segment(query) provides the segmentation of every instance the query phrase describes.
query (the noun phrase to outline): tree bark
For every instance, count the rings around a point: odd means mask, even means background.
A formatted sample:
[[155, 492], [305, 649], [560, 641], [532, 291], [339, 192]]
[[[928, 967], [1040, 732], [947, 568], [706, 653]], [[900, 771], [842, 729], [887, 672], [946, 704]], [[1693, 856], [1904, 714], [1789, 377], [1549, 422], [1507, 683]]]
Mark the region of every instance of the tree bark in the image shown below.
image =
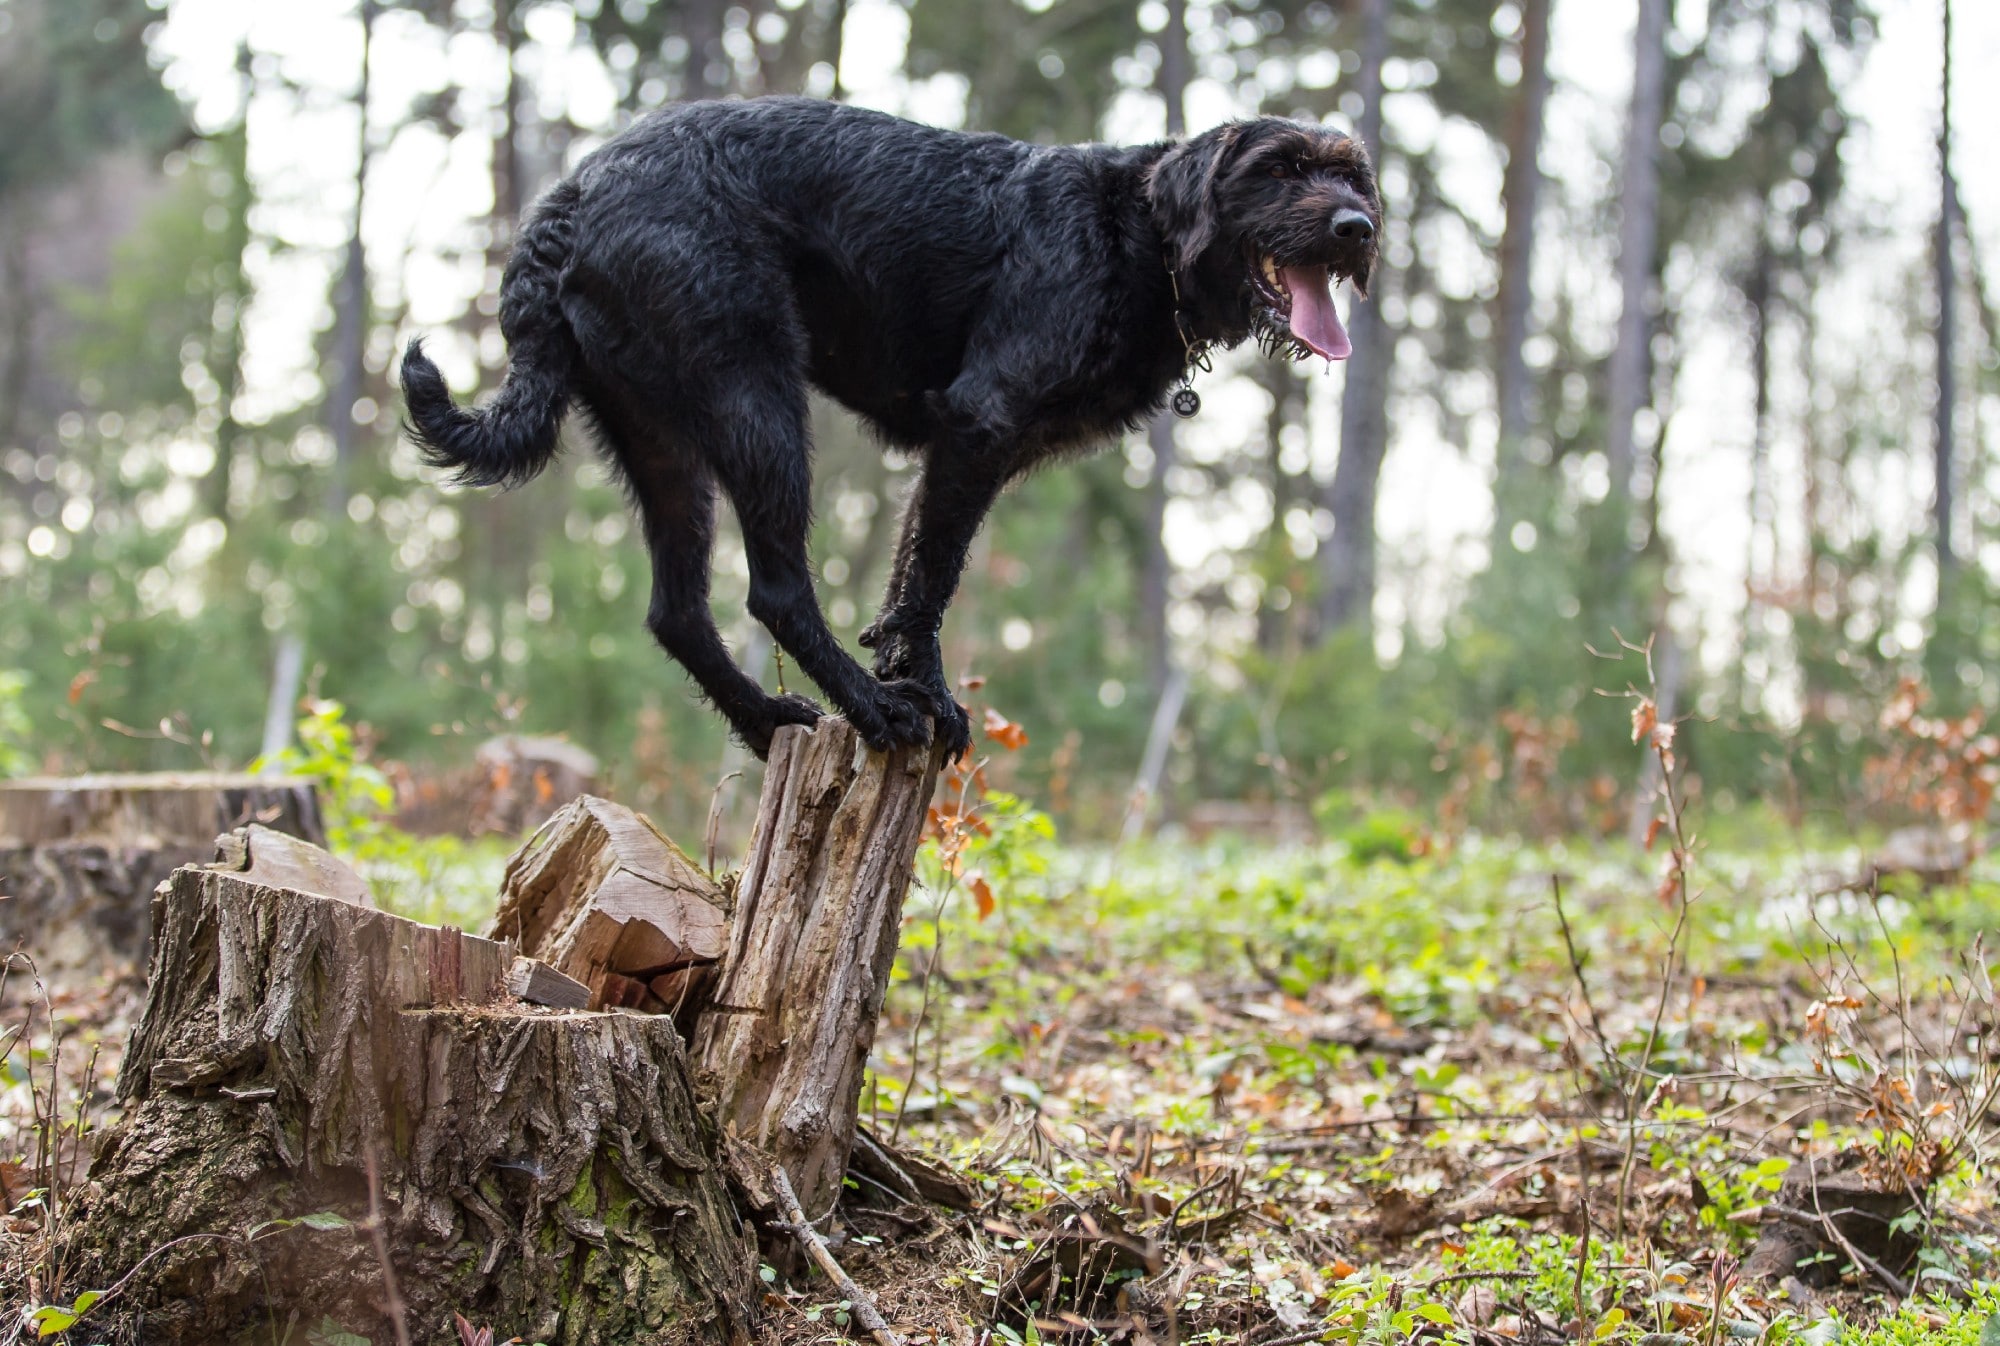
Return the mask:
[[1498, 420], [1492, 549], [1496, 557], [1509, 542], [1513, 526], [1525, 517], [1524, 505], [1530, 496], [1524, 447], [1530, 431], [1531, 377], [1524, 357], [1533, 300], [1532, 269], [1537, 209], [1542, 179], [1539, 156], [1549, 84], [1547, 60], [1552, 0], [1526, 0], [1522, 7], [1520, 50], [1521, 76], [1508, 134], [1508, 159], [1503, 185], [1505, 223], [1500, 249], [1496, 313], [1495, 384]]
[[1938, 143], [1940, 194], [1940, 212], [1934, 239], [1935, 284], [1938, 304], [1935, 335], [1937, 398], [1935, 413], [1933, 514], [1939, 612], [1945, 611], [1958, 560], [1953, 535], [1955, 445], [1953, 420], [1957, 399], [1955, 358], [1957, 285], [1953, 252], [1954, 224], [1958, 206], [1956, 185], [1950, 166], [1951, 128], [1951, 5], [1945, 0], [1943, 8], [1942, 81], [1942, 112]]
[[[1353, 353], [1348, 359], [1342, 400], [1340, 452], [1327, 503], [1333, 518], [1333, 534], [1323, 549], [1318, 631], [1321, 638], [1350, 625], [1369, 631], [1376, 584], [1376, 507], [1380, 474], [1386, 451], [1386, 409], [1392, 336], [1381, 316], [1379, 302], [1353, 303], [1349, 321]], [[1357, 86], [1364, 105], [1356, 130], [1379, 166], [1382, 162], [1382, 69], [1388, 55], [1388, 0], [1358, 0], [1363, 30]]]
[[360, 397], [367, 337], [368, 286], [362, 233], [366, 180], [370, 160], [368, 105], [371, 82], [372, 37], [377, 0], [359, 0], [362, 43], [360, 77], [355, 101], [358, 121], [353, 214], [336, 293], [334, 344], [335, 367], [326, 410], [328, 429], [336, 449], [330, 508], [334, 513], [344, 513], [352, 486], [351, 478], [357, 451], [357, 432], [352, 409]]
[[87, 1185], [66, 1213], [63, 1258], [79, 1285], [104, 1286], [138, 1268], [103, 1318], [143, 1316], [145, 1340], [170, 1345], [243, 1339], [279, 1321], [332, 1322], [378, 1341], [397, 1335], [436, 1346], [455, 1341], [451, 1314], [553, 1346], [747, 1341], [754, 1298], [753, 1259], [697, 1113], [678, 1034], [665, 1017], [531, 1010], [504, 1000], [513, 948], [346, 903], [257, 885], [234, 873], [183, 868], [157, 904], [149, 994], [117, 1084], [125, 1117], [100, 1148]]
[[713, 1121], [697, 1108], [693, 1071], [670, 1017], [525, 1005], [515, 997], [575, 1006], [593, 988], [524, 957], [510, 944], [375, 911], [351, 871], [252, 826], [222, 839], [223, 864], [180, 868], [152, 901], [148, 995], [117, 1082], [123, 1117], [106, 1136], [81, 1190], [51, 1193], [62, 1214], [58, 1260], [73, 1287], [119, 1287], [90, 1311], [95, 1326], [167, 1345], [246, 1339], [281, 1321], [332, 1324], [369, 1337], [449, 1346], [454, 1312], [504, 1335], [564, 1346], [747, 1342], [756, 1310], [755, 1247], [732, 1199], [730, 1179], [767, 1215], [780, 1172], [816, 1216], [837, 1202], [857, 1128], [857, 1103], [896, 948], [903, 902], [942, 759], [934, 749], [863, 755], [851, 726], [832, 718], [778, 734], [725, 947], [715, 886], [641, 818], [598, 800], [580, 799], [513, 859], [495, 928], [559, 959], [685, 973], [726, 950], [717, 1001], [697, 1030]]
[[[1156, 695], [1165, 691], [1172, 659], [1167, 614], [1172, 566], [1164, 534], [1169, 492], [1168, 478], [1178, 456], [1175, 416], [1162, 410], [1148, 427], [1147, 437], [1153, 458], [1152, 474], [1146, 488], [1143, 533], [1144, 552], [1139, 573], [1140, 625], [1145, 644], [1149, 685]], [[1155, 85], [1164, 102], [1167, 136], [1174, 139], [1186, 135], [1185, 100], [1189, 66], [1186, 25], [1186, 0], [1167, 0], [1168, 20], [1161, 34], [1161, 59]]]
[[1634, 83], [1624, 150], [1618, 266], [1621, 295], [1621, 311], [1608, 375], [1606, 455], [1610, 478], [1610, 501], [1622, 509], [1634, 498], [1635, 418], [1643, 404], [1650, 370], [1651, 315], [1650, 306], [1658, 223], [1658, 144], [1664, 108], [1665, 40], [1670, 0], [1640, 0], [1634, 47]]
[[827, 717], [812, 728], [786, 727], [774, 739], [749, 856], [737, 884], [734, 923], [713, 1003], [696, 1031], [694, 1054], [710, 1084], [730, 1166], [757, 1208], [775, 1209], [768, 1165], [782, 1165], [810, 1217], [821, 1218], [837, 1199], [856, 1127], [857, 1101], [895, 953], [901, 911], [941, 761], [933, 749], [903, 749], [887, 755], [868, 753], [856, 769], [857, 735], [844, 721]]

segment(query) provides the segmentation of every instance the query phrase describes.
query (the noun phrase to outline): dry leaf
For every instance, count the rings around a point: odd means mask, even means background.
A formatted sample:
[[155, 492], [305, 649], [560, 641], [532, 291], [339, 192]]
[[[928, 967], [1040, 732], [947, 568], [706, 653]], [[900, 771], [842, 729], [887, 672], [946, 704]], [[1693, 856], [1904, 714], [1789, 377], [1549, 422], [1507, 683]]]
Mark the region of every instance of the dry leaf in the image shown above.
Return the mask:
[[987, 707], [984, 713], [984, 731], [986, 736], [1011, 751], [1019, 749], [1027, 744], [1028, 738], [1023, 726], [1009, 720], [993, 707]]
[[982, 874], [975, 873], [969, 881], [969, 887], [976, 901], [979, 920], [984, 921], [993, 913], [997, 904], [990, 885]]
[[1658, 725], [1657, 707], [1651, 698], [1642, 696], [1638, 700], [1631, 717], [1632, 741], [1635, 745], [1647, 742]]

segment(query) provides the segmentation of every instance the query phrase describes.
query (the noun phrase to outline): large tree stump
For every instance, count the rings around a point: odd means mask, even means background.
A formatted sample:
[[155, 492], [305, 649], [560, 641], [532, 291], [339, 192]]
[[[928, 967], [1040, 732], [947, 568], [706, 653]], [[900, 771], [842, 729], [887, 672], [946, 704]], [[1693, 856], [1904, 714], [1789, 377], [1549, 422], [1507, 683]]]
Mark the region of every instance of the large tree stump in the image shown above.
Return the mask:
[[58, 979], [86, 970], [94, 979], [135, 973], [146, 959], [151, 895], [176, 868], [210, 859], [217, 835], [252, 822], [323, 845], [324, 831], [314, 786], [300, 779], [202, 773], [161, 773], [28, 779], [0, 782], [0, 891], [12, 899], [0, 903], [0, 954], [19, 946], [29, 950], [44, 975]]
[[731, 940], [712, 1002], [697, 1031], [695, 1055], [710, 1083], [737, 1177], [761, 1210], [774, 1205], [765, 1163], [781, 1164], [808, 1215], [820, 1218], [837, 1197], [855, 1132], [858, 1097], [896, 950], [901, 912], [942, 755], [926, 748], [867, 755], [857, 769], [857, 734], [846, 722], [827, 717], [813, 727], [779, 729], [770, 753], [751, 850], [738, 882]]
[[542, 1011], [503, 1000], [513, 947], [332, 899], [260, 886], [234, 872], [183, 868], [157, 901], [148, 999], [118, 1081], [126, 1116], [103, 1144], [65, 1222], [68, 1289], [100, 1288], [139, 1268], [120, 1299], [92, 1316], [144, 1321], [137, 1338], [164, 1346], [268, 1338], [272, 1324], [332, 1322], [378, 1342], [393, 1341], [389, 1263], [412, 1340], [437, 1346], [455, 1342], [451, 1314], [553, 1346], [744, 1341], [753, 1307], [754, 1262], [695, 1106], [680, 1042], [670, 1020], [614, 1013]]
[[314, 786], [304, 779], [219, 773], [144, 773], [0, 781], [0, 839], [27, 845], [83, 840], [142, 846], [175, 843], [211, 844], [216, 835], [253, 822], [323, 845], [326, 838]]

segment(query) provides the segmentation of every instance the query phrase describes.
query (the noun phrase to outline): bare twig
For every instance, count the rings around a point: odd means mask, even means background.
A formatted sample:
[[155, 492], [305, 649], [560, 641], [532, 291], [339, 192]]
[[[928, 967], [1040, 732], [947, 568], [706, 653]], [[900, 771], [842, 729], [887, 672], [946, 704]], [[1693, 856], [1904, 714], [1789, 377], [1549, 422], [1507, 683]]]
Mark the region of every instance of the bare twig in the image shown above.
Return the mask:
[[1565, 908], [1560, 875], [1552, 872], [1550, 876], [1554, 906], [1571, 971], [1589, 1017], [1588, 1025], [1606, 1069], [1608, 1079], [1615, 1079], [1619, 1072], [1616, 1051], [1611, 1047], [1594, 1003], [1585, 973], [1584, 962], [1576, 945]]
[[[1685, 826], [1684, 813], [1674, 788], [1673, 726], [1656, 724], [1656, 704], [1650, 696], [1643, 698], [1634, 719], [1635, 736], [1652, 749], [1661, 770], [1659, 791], [1665, 823], [1671, 835], [1671, 874], [1676, 913], [1645, 1046], [1634, 1069], [1625, 1102], [1626, 1147], [1619, 1178], [1614, 1235], [1621, 1242], [1626, 1234], [1631, 1181], [1637, 1155], [1640, 1103], [1680, 965], [1692, 899], [1687, 876], [1693, 850]], [[1654, 683], [1650, 638], [1644, 647], [1634, 647], [1620, 638], [1622, 644], [1635, 649], [1644, 657], [1649, 687]]]
[[406, 1310], [388, 1252], [385, 1226], [380, 1205], [380, 1185], [378, 1167], [373, 1149], [371, 1145], [364, 1155], [369, 1197], [369, 1216], [367, 1228], [382, 1275], [384, 1294], [383, 1311], [390, 1320], [397, 1346], [411, 1346]]
[[811, 1259], [834, 1283], [850, 1306], [854, 1320], [873, 1337], [879, 1346], [903, 1346], [901, 1340], [889, 1327], [871, 1297], [857, 1285], [837, 1263], [822, 1237], [806, 1217], [782, 1165], [772, 1164], [770, 1178], [771, 1189], [779, 1201], [785, 1229], [791, 1232]]
[[1575, 1154], [1581, 1219], [1581, 1231], [1577, 1252], [1573, 1297], [1577, 1317], [1580, 1322], [1588, 1322], [1590, 1317], [1585, 1304], [1586, 1276], [1591, 1239], [1592, 1225], [1589, 1197], [1589, 1169], [1582, 1131], [1579, 1127], [1576, 1136]]
[[742, 771], [730, 771], [719, 780], [713, 790], [704, 836], [705, 848], [706, 872], [712, 879], [716, 872], [716, 851], [723, 806], [723, 792], [730, 782], [742, 776]]

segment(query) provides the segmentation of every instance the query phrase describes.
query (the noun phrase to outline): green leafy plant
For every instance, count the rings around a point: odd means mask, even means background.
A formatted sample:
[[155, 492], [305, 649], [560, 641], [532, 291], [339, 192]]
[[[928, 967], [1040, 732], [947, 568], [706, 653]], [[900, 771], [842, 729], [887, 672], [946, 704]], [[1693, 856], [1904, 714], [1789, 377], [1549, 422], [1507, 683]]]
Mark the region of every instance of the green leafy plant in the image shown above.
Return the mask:
[[32, 724], [26, 708], [27, 675], [17, 671], [0, 669], [0, 778], [26, 775], [35, 768], [35, 759], [29, 750]]
[[347, 721], [345, 705], [335, 700], [313, 700], [295, 727], [299, 745], [253, 762], [252, 771], [297, 775], [313, 781], [320, 790], [329, 840], [338, 851], [362, 851], [380, 838], [386, 826], [382, 815], [394, 804], [394, 793], [384, 773], [369, 763], [353, 725]]

